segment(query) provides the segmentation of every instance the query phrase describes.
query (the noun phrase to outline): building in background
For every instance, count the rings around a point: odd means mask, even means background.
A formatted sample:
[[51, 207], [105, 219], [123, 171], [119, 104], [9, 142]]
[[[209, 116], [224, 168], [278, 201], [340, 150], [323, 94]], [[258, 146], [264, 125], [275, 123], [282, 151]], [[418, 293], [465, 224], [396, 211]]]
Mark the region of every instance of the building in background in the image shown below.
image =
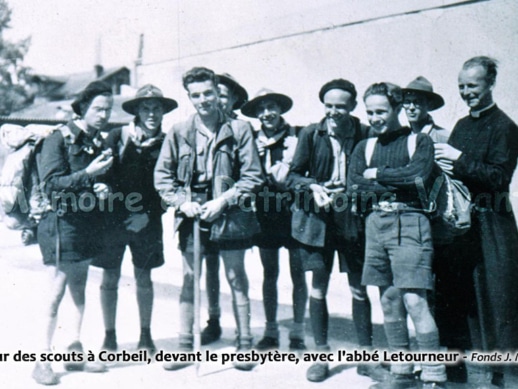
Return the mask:
[[95, 80], [104, 81], [111, 85], [114, 95], [114, 105], [110, 119], [110, 127], [125, 124], [132, 120], [131, 116], [121, 109], [121, 103], [128, 97], [121, 93], [130, 83], [131, 71], [126, 67], [118, 67], [105, 70], [101, 65], [96, 65], [93, 71], [61, 76], [51, 76], [36, 74], [31, 77], [31, 87], [35, 96], [34, 103], [30, 106], [12, 113], [8, 116], [0, 116], [0, 124], [9, 123], [22, 125], [33, 124], [57, 124], [66, 122], [74, 115], [70, 105], [76, 96], [91, 82]]

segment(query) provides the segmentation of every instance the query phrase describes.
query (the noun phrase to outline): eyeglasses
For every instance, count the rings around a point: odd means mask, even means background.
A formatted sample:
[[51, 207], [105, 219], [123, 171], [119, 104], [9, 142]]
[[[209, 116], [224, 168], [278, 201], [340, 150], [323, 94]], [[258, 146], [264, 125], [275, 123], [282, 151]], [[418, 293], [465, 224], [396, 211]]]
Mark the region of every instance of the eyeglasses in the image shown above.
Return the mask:
[[423, 100], [419, 99], [412, 100], [408, 99], [404, 99], [403, 102], [403, 106], [404, 108], [408, 108], [413, 104], [415, 108], [421, 108], [427, 103]]

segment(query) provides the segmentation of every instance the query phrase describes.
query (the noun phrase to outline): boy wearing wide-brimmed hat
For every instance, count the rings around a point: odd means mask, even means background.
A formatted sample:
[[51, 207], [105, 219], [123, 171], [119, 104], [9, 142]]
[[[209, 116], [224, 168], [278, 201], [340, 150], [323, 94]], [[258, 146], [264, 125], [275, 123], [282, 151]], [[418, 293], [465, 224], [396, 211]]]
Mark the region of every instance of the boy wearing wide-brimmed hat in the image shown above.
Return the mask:
[[115, 201], [113, 211], [107, 221], [107, 228], [104, 238], [106, 250], [91, 263], [104, 269], [101, 287], [101, 303], [106, 334], [102, 348], [113, 352], [117, 349], [116, 330], [116, 313], [118, 294], [118, 285], [121, 273], [121, 266], [126, 246], [131, 250], [136, 282], [136, 290], [141, 332], [138, 348], [156, 351], [150, 330], [153, 301], [153, 286], [151, 278], [151, 269], [161, 266], [164, 262], [163, 253], [161, 217], [163, 213], [160, 197], [154, 188], [153, 171], [165, 135], [161, 127], [163, 115], [175, 109], [178, 105], [174, 99], [164, 97], [162, 91], [154, 85], [147, 84], [139, 89], [134, 98], [123, 103], [122, 108], [127, 112], [135, 116], [135, 120], [126, 126], [110, 131], [106, 141], [113, 151], [114, 157], [110, 184], [113, 192], [125, 199], [135, 193], [140, 194], [140, 200], [130, 208], [125, 206], [125, 201]]
[[435, 124], [429, 112], [441, 108], [444, 104], [444, 99], [438, 94], [434, 92], [432, 84], [424, 77], [420, 76], [408, 84], [406, 88], [402, 89], [403, 95], [403, 104], [408, 120], [413, 132], [417, 133], [421, 132], [429, 135], [435, 143], [446, 143], [450, 135], [449, 131]]
[[219, 81], [218, 85], [220, 105], [224, 112], [232, 118], [237, 118], [235, 111], [241, 108], [248, 100], [248, 94], [245, 88], [239, 84], [234, 77], [227, 73], [223, 73], [217, 75]]
[[241, 112], [246, 116], [259, 119], [261, 127], [256, 133], [256, 141], [267, 182], [256, 201], [257, 214], [261, 227], [261, 232], [255, 238], [255, 243], [259, 248], [264, 271], [263, 288], [263, 303], [266, 320], [266, 327], [263, 338], [254, 346], [260, 350], [279, 348], [279, 331], [277, 319], [278, 296], [277, 281], [279, 274], [279, 248], [284, 247], [288, 248], [290, 261], [290, 272], [293, 284], [293, 310], [294, 316], [292, 328], [289, 335], [290, 341], [290, 350], [304, 350], [304, 319], [307, 300], [307, 289], [304, 272], [295, 245], [295, 240], [291, 238], [291, 222], [290, 201], [284, 196], [287, 192], [286, 185], [286, 178], [296, 145], [298, 129], [289, 125], [281, 115], [290, 110], [293, 102], [288, 96], [265, 89], [261, 89], [254, 98], [241, 108]]

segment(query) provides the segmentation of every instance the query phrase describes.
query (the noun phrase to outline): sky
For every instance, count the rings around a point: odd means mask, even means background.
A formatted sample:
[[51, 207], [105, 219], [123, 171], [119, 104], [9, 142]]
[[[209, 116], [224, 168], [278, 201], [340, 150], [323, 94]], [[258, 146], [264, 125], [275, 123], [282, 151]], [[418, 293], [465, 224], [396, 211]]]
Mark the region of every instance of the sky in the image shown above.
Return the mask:
[[[311, 18], [313, 10], [325, 10], [326, 5], [333, 5], [338, 0], [322, 0], [316, 5], [312, 0], [263, 0], [259, 1], [253, 0], [195, 0], [52, 0], [42, 1], [22, 0], [7, 0], [13, 11], [11, 29], [6, 31], [6, 37], [15, 40], [32, 36], [32, 45], [24, 62], [37, 72], [50, 75], [71, 73], [90, 70], [99, 59], [98, 50], [100, 40], [100, 60], [105, 67], [122, 66], [133, 66], [138, 50], [139, 35], [145, 31], [144, 62], [158, 62], [171, 59], [171, 53], [182, 54], [178, 49], [180, 38], [186, 50], [195, 50], [211, 44], [217, 39], [228, 44], [239, 39], [233, 31], [243, 31], [246, 25], [260, 25], [265, 21], [283, 16], [277, 25], [281, 30], [289, 20], [299, 23], [301, 14]], [[248, 33], [259, 39], [273, 31], [261, 31], [255, 28]], [[356, 4], [360, 0], [347, 0]]]
[[54, 75], [79, 72], [92, 69], [99, 58], [96, 50], [100, 45], [100, 61], [106, 67], [132, 65], [137, 56], [139, 36], [144, 30], [155, 37], [148, 43], [146, 48], [149, 58], [160, 57], [160, 46], [171, 42], [171, 31], [174, 27], [172, 22], [176, 17], [173, 11], [175, 6], [175, 0], [155, 0], [151, 1], [133, 0], [118, 1], [110, 0], [50, 0], [44, 1], [16, 0], [8, 0], [13, 11], [11, 29], [6, 32], [6, 38], [16, 40], [31, 36], [33, 41], [24, 63], [39, 73]]

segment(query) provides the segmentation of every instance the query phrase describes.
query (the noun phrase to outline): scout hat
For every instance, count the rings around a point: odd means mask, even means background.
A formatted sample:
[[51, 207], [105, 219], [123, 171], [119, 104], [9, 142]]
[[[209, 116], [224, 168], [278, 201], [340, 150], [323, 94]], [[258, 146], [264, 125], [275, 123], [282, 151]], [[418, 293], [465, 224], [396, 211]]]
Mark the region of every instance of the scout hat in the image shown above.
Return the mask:
[[425, 96], [428, 100], [429, 107], [427, 108], [431, 111], [439, 108], [444, 105], [444, 99], [440, 95], [433, 92], [433, 85], [425, 78], [419, 75], [416, 79], [409, 83], [407, 87], [402, 89], [403, 94], [410, 92], [421, 94]]
[[155, 86], [150, 84], [147, 84], [139, 89], [136, 94], [135, 98], [134, 98], [123, 103], [122, 106], [123, 110], [133, 115], [137, 115], [138, 106], [142, 101], [150, 99], [156, 99], [160, 101], [163, 105], [164, 113], [168, 113], [178, 107], [178, 103], [174, 100], [169, 98], [165, 98], [161, 90]]
[[254, 98], [245, 104], [241, 107], [241, 111], [244, 115], [249, 117], [256, 118], [257, 117], [256, 112], [258, 106], [262, 101], [267, 100], [272, 100], [276, 102], [280, 106], [282, 114], [290, 110], [293, 104], [292, 99], [285, 95], [278, 93], [276, 93], [269, 89], [263, 88], [258, 92]]
[[103, 81], [95, 81], [88, 84], [85, 88], [76, 98], [71, 104], [71, 106], [74, 112], [75, 113], [80, 116], [84, 113], [81, 112], [81, 105], [86, 104], [84, 103], [90, 104], [95, 97], [99, 95], [108, 94], [112, 95], [112, 90], [111, 86], [107, 83]]
[[232, 92], [236, 95], [237, 99], [232, 108], [236, 110], [240, 108], [245, 104], [248, 99], [248, 93], [231, 75], [227, 73], [226, 73], [216, 75], [219, 79], [219, 83], [226, 85]]

